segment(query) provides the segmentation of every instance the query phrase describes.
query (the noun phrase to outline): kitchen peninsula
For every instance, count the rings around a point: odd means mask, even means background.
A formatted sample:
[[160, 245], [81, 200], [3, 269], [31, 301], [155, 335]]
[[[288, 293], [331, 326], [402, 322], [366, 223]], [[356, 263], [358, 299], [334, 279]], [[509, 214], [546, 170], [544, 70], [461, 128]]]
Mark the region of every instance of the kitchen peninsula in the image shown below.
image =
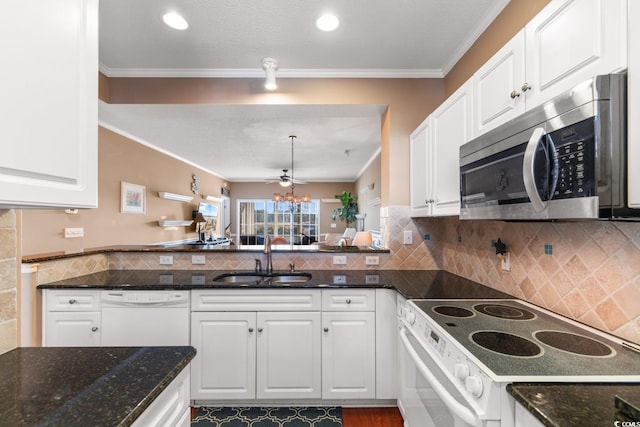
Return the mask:
[[[0, 394], [4, 397], [0, 403], [0, 418], [4, 425], [49, 425], [82, 426], [93, 425], [130, 426], [148, 410], [153, 411], [158, 409], [155, 403], [163, 403], [163, 391], [172, 391], [172, 384], [177, 378], [188, 374], [188, 367], [196, 352], [193, 347], [127, 347], [107, 348], [23, 347], [0, 355]], [[188, 400], [184, 408], [172, 408], [181, 413], [188, 413]]]

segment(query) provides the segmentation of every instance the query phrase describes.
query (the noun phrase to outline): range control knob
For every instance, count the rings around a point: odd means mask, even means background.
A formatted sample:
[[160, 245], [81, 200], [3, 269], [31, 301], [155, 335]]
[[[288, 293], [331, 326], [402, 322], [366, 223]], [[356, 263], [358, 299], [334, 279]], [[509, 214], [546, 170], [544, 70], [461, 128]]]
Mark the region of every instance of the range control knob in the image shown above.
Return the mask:
[[460, 362], [455, 364], [454, 371], [454, 376], [458, 379], [463, 381], [468, 377], [470, 372], [469, 368], [467, 364], [463, 362]]
[[405, 315], [405, 321], [411, 325], [415, 324], [416, 318], [416, 317], [415, 313], [408, 311]]
[[465, 389], [475, 397], [480, 397], [483, 392], [483, 385], [482, 381], [479, 376], [475, 375], [471, 375], [466, 378], [465, 383]]

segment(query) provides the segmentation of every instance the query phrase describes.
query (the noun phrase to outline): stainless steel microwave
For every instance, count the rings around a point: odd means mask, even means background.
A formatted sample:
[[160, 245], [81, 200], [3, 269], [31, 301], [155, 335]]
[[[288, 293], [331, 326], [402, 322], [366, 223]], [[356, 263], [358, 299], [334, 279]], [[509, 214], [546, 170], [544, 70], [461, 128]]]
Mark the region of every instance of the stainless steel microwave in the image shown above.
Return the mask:
[[626, 201], [627, 162], [626, 157], [626, 74], [610, 74], [596, 77], [465, 144], [460, 149], [461, 219], [538, 220], [615, 218], [631, 218], [640, 216], [640, 210], [628, 208]]

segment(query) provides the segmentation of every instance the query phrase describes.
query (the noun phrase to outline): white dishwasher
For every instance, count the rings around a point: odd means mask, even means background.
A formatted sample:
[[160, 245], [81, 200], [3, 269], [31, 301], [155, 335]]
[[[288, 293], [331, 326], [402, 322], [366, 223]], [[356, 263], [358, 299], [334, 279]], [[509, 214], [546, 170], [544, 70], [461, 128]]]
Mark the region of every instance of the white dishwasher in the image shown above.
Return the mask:
[[102, 317], [102, 346], [184, 346], [189, 345], [190, 305], [189, 291], [156, 290], [128, 291], [112, 290], [114, 291], [102, 291], [101, 295]]

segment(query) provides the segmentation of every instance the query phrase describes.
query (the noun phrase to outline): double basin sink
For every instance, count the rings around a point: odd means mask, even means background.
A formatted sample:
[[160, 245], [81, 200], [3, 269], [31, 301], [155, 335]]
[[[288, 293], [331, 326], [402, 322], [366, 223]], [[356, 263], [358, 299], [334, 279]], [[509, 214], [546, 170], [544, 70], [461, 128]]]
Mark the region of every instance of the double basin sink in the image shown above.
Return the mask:
[[240, 286], [255, 285], [263, 285], [276, 284], [281, 285], [286, 284], [303, 283], [309, 281], [312, 277], [311, 273], [297, 272], [292, 272], [256, 273], [247, 272], [245, 273], [228, 273], [222, 274], [214, 278], [213, 282], [229, 284], [236, 284]]

